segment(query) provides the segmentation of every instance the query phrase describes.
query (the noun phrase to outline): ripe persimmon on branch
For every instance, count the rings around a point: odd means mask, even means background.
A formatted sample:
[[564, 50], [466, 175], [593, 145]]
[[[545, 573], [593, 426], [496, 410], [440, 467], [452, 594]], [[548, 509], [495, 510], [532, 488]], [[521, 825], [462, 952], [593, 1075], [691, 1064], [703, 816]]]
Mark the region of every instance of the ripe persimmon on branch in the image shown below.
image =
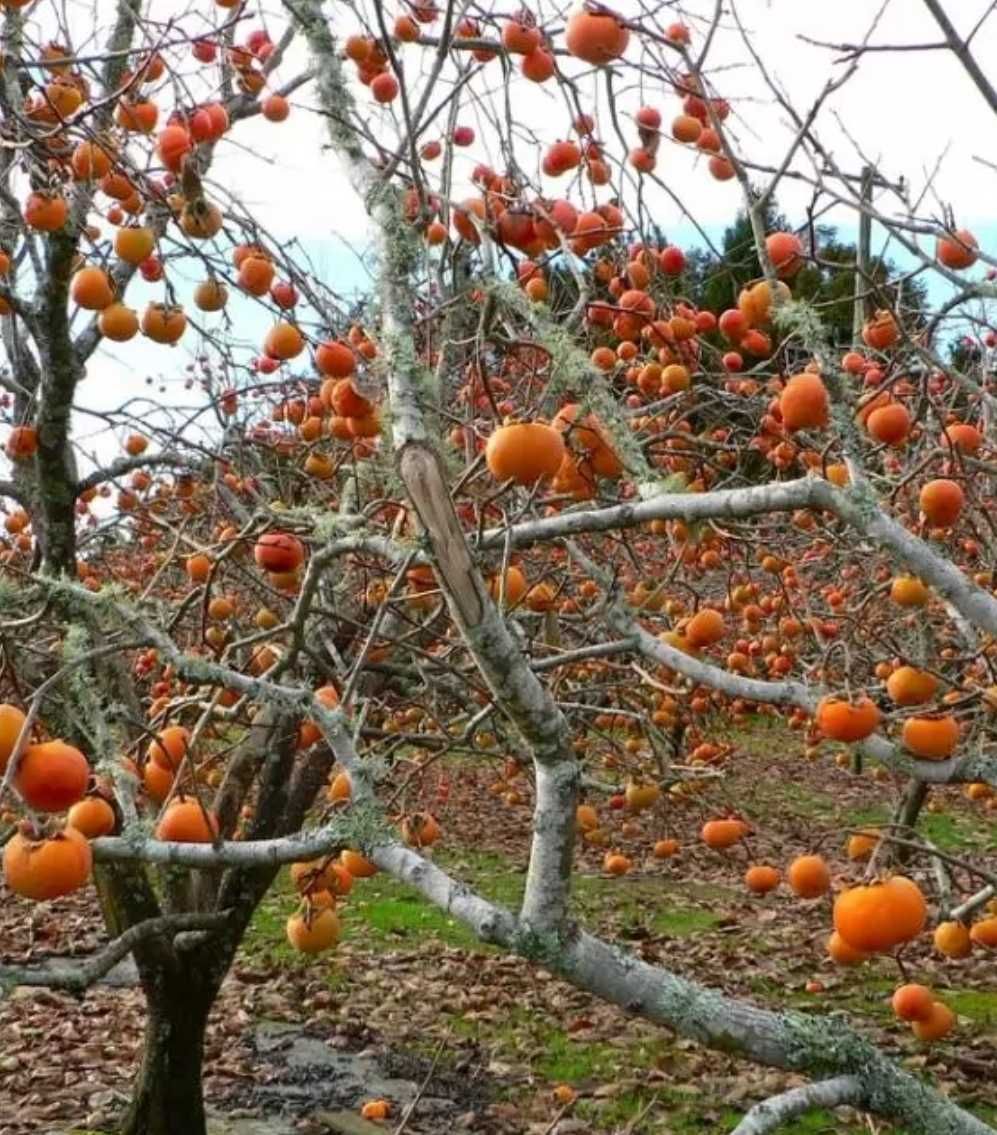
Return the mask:
[[[96, 888], [110, 943], [72, 968], [0, 968], [0, 981], [84, 989], [131, 953], [149, 1009], [146, 1049], [122, 1129], [130, 1135], [204, 1133], [203, 1044], [207, 1019], [256, 909], [286, 863], [299, 896], [286, 935], [305, 954], [335, 948], [352, 888], [380, 869], [492, 942], [596, 996], [704, 1045], [816, 1079], [749, 1109], [737, 1131], [758, 1132], [815, 1107], [846, 1104], [926, 1133], [992, 1130], [838, 1019], [764, 1009], [647, 962], [582, 928], [571, 898], [575, 874], [600, 863], [608, 879], [681, 852], [674, 837], [642, 845], [641, 815], [667, 828], [684, 808], [706, 817], [701, 840], [717, 855], [745, 849], [750, 820], [711, 795], [730, 758], [717, 730], [752, 713], [782, 718], [811, 760], [835, 742], [874, 764], [870, 790], [896, 797], [892, 827], [850, 835], [828, 920], [830, 962], [844, 967], [895, 955], [903, 982], [894, 1006], [920, 1043], [940, 1042], [957, 1024], [944, 999], [908, 981], [901, 954], [933, 927], [935, 950], [950, 960], [997, 947], [986, 874], [957, 877], [945, 855], [914, 835], [927, 795], [961, 787], [981, 824], [995, 801], [994, 401], [991, 257], [941, 198], [936, 175], [918, 188], [868, 161], [829, 105], [857, 82], [879, 18], [802, 111], [788, 99], [745, 5], [702, 4], [682, 22], [650, 5], [582, 5], [554, 16], [476, 7], [287, 0], [262, 23], [248, 9], [202, 3], [165, 24], [127, 0], [97, 0], [85, 28], [45, 1], [5, 7], [0, 168], [0, 291], [6, 455], [0, 742], [4, 885], [28, 903]], [[425, 805], [431, 767], [462, 778], [473, 763], [499, 768], [493, 809], [533, 807], [524, 896], [517, 911], [488, 900], [432, 859], [447, 822]], [[832, 851], [800, 846], [784, 881], [801, 901], [830, 899]], [[824, 222], [846, 210], [905, 262], [843, 243]], [[938, 2], [928, 3], [947, 45], [986, 97], [977, 60]], [[755, 862], [744, 877], [751, 895], [783, 885], [779, 868]], [[718, 192], [731, 225], [720, 250], [708, 212]], [[739, 98], [728, 60], [744, 62], [756, 88]], [[797, 194], [798, 224], [778, 214], [776, 194]], [[688, 250], [661, 230], [662, 217], [703, 246]], [[755, 100], [773, 113], [760, 140], [749, 110]]]

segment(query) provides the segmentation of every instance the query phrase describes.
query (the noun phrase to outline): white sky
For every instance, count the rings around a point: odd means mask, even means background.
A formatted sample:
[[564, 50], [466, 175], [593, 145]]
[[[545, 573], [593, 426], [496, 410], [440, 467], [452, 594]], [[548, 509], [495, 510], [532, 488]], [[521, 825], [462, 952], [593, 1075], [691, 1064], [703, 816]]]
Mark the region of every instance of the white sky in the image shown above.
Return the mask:
[[[868, 55], [847, 85], [830, 99], [819, 117], [817, 131], [844, 169], [858, 170], [863, 155], [881, 164], [884, 175], [922, 187], [941, 158], [935, 182], [938, 195], [966, 224], [990, 224], [997, 173], [974, 161], [974, 154], [989, 159], [995, 118], [957, 61], [947, 51]], [[318, 154], [323, 138], [321, 120], [295, 114], [293, 147], [284, 145], [286, 128], [252, 128], [252, 140], [271, 161], [261, 162], [246, 154], [230, 154], [225, 160], [261, 210], [273, 214], [273, 227], [322, 239], [331, 231], [361, 240], [366, 227], [362, 207], [334, 177], [330, 156]], [[838, 53], [807, 45], [799, 36], [836, 43], [857, 43], [862, 39], [881, 0], [842, 0], [802, 3], [798, 0], [740, 0], [736, 8], [761, 58], [799, 110], [807, 110], [829, 77], [841, 71], [832, 64]], [[736, 131], [745, 156], [764, 162], [778, 162], [792, 131], [753, 67], [743, 67], [747, 55], [733, 20], [727, 15], [710, 56], [718, 89], [734, 104]], [[676, 191], [694, 204], [697, 217], [707, 226], [725, 225], [737, 203], [737, 187], [704, 177], [690, 152], [665, 146], [658, 167]], [[513, 87], [513, 112], [549, 142], [568, 133], [568, 113], [552, 87], [519, 82]], [[939, 41], [941, 34], [921, 0], [890, 0], [872, 42], [897, 44]], [[499, 160], [472, 106], [458, 119], [478, 129], [476, 144], [458, 152], [458, 195], [478, 160]], [[678, 98], [659, 84], [646, 79], [644, 91], [629, 90], [621, 99], [624, 112], [644, 102], [660, 108], [667, 123], [678, 110]], [[973, 52], [997, 84], [997, 12], [974, 39]], [[950, 12], [961, 32], [968, 33], [989, 5], [989, 0], [947, 0]], [[295, 184], [299, 176], [317, 188], [287, 212], [280, 206], [290, 177]], [[712, 0], [682, 5], [694, 30], [704, 25], [696, 18], [713, 12]], [[391, 111], [380, 111], [362, 90], [358, 97], [369, 120], [391, 122]], [[779, 195], [788, 207], [804, 204], [809, 195], [786, 184]], [[596, 78], [583, 79], [580, 91], [595, 105]], [[675, 224], [681, 214], [662, 200], [663, 224]], [[617, 11], [636, 16], [640, 7], [632, 0], [616, 0]], [[608, 121], [597, 115], [602, 133], [618, 149]], [[587, 69], [569, 59], [561, 64], [570, 75]], [[528, 171], [533, 165], [527, 148], [516, 156]], [[307, 90], [295, 99], [303, 109], [312, 103]], [[626, 58], [636, 60], [640, 54], [633, 37]], [[493, 63], [484, 69], [483, 79], [496, 81]], [[357, 29], [343, 13], [344, 34]], [[404, 57], [410, 61], [419, 48], [405, 47]], [[289, 78], [294, 69], [284, 65], [281, 77]], [[547, 180], [552, 190], [566, 181]]]

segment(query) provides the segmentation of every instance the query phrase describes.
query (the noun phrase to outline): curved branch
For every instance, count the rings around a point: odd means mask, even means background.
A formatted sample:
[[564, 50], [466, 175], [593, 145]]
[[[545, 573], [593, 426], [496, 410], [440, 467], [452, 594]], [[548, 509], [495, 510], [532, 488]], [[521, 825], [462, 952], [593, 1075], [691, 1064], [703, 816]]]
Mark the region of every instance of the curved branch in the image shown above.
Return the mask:
[[834, 488], [829, 482], [815, 479], [815, 498], [818, 504], [830, 510], [884, 550], [892, 552], [905, 566], [911, 569], [948, 601], [976, 628], [997, 635], [997, 600], [988, 592], [971, 582], [955, 564], [937, 554], [924, 542], [882, 511], [866, 485], [844, 490]]
[[576, 929], [562, 936], [537, 933], [504, 909], [479, 897], [431, 862], [402, 845], [373, 851], [373, 862], [393, 876], [418, 890], [423, 896], [469, 926], [480, 939], [502, 945], [543, 966], [576, 987], [674, 1030], [680, 1035], [721, 1051], [738, 1054], [769, 1066], [801, 1072], [812, 1070], [843, 1075], [859, 1085], [867, 1110], [898, 1119], [917, 1135], [993, 1135], [993, 1129], [902, 1069], [838, 1018], [766, 1010], [707, 988], [641, 960], [629, 952]]
[[767, 1135], [790, 1120], [816, 1108], [832, 1108], [847, 1104], [855, 1105], [862, 1101], [865, 1090], [860, 1080], [853, 1076], [845, 1075], [828, 1080], [816, 1082], [795, 1088], [757, 1104], [748, 1111], [731, 1135]]
[[[607, 605], [606, 620], [616, 632], [632, 640], [637, 650], [654, 661], [692, 680], [733, 697], [764, 704], [795, 705], [813, 714], [824, 692], [790, 680], [773, 681], [750, 678], [731, 672], [682, 652], [646, 631], [615, 596]], [[908, 756], [884, 737], [874, 734], [857, 745], [862, 752], [883, 764], [925, 783], [947, 784], [980, 781], [997, 786], [997, 758], [972, 753], [942, 761], [917, 760]], [[610, 578], [576, 548], [571, 547], [571, 553], [592, 577], [600, 579], [604, 586], [611, 586]]]
[[224, 927], [229, 915], [228, 911], [208, 913], [184, 913], [151, 918], [130, 927], [98, 953], [78, 965], [55, 965], [49, 968], [6, 966], [0, 967], [0, 989], [6, 986], [42, 986], [80, 993], [101, 979], [131, 952], [134, 947], [145, 939], [191, 931], [216, 930]]
[[315, 858], [354, 845], [356, 823], [340, 818], [310, 833], [266, 840], [222, 841], [218, 845], [164, 841], [151, 838], [136, 838], [129, 834], [118, 837], [103, 837], [93, 841], [91, 845], [95, 861], [102, 862], [138, 861], [149, 863], [178, 865], [192, 868], [274, 866]]
[[771, 483], [742, 489], [712, 491], [703, 493], [661, 493], [642, 501], [595, 509], [586, 509], [513, 525], [506, 529], [488, 529], [483, 533], [478, 547], [501, 546], [508, 538], [514, 547], [521, 547], [535, 542], [632, 527], [657, 519], [692, 521], [710, 519], [736, 519], [774, 512], [783, 512], [813, 506], [818, 503], [820, 481], [812, 476], [791, 481]]
[[997, 92], [972, 54], [967, 43], [961, 38], [939, 0], [923, 0], [942, 31], [948, 46], [958, 59], [994, 113], [997, 113]]
[[87, 476], [78, 481], [75, 490], [78, 495], [107, 481], [112, 481], [134, 470], [162, 466], [171, 466], [189, 469], [206, 471], [211, 468], [211, 463], [203, 459], [170, 451], [164, 451], [156, 454], [119, 458], [108, 466], [95, 470]]
[[976, 628], [997, 635], [997, 599], [970, 581], [957, 566], [934, 552], [931, 547], [883, 512], [867, 485], [841, 490], [819, 477], [812, 476], [791, 481], [734, 490], [720, 490], [703, 493], [662, 493], [639, 503], [569, 513], [484, 532], [479, 547], [499, 546], [509, 539], [515, 548], [534, 542], [636, 526], [654, 519], [702, 520], [712, 518], [736, 518], [806, 507], [827, 509], [882, 549], [889, 552], [929, 584]]

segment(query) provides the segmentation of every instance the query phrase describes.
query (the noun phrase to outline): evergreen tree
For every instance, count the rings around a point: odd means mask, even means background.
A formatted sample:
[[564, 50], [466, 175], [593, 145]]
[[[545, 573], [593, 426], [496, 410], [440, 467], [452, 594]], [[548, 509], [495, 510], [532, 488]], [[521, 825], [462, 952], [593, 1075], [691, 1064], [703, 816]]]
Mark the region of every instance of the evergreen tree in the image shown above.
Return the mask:
[[[856, 245], [839, 239], [834, 226], [820, 225], [815, 228], [816, 256], [810, 258], [791, 283], [794, 297], [812, 302], [822, 315], [834, 346], [845, 350], [851, 345], [855, 283]], [[709, 251], [698, 249], [689, 254], [682, 290], [697, 306], [717, 312], [736, 305], [738, 294], [744, 286], [762, 275], [747, 212], [741, 211], [724, 233], [719, 258]], [[865, 306], [868, 314], [878, 307], [900, 307], [908, 327], [923, 326], [927, 298], [925, 285], [918, 279], [900, 280], [900, 269], [891, 259], [874, 257], [869, 267]], [[765, 232], [795, 229], [772, 201], [766, 211]], [[810, 242], [805, 231], [800, 235], [806, 247]]]

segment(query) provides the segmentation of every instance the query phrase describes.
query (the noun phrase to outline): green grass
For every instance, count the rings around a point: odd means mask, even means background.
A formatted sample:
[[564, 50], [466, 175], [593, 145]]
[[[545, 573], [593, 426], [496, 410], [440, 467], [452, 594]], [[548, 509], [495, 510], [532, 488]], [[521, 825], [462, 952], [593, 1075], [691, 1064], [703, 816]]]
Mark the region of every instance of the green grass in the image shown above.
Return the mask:
[[[922, 811], [917, 823], [917, 833], [943, 851], [957, 852], [994, 846], [997, 841], [997, 826], [987, 821], [978, 812], [968, 815]], [[890, 812], [884, 807], [870, 807], [848, 811], [843, 818], [844, 826], [851, 827], [878, 826], [890, 822]]]
[[564, 1083], [575, 1084], [613, 1074], [618, 1065], [620, 1055], [619, 1051], [608, 1046], [570, 1039], [566, 1033], [555, 1027], [546, 1027], [538, 1030], [540, 1034], [538, 1038], [544, 1049], [543, 1055], [534, 1065], [534, 1071], [553, 1084]]
[[[720, 920], [707, 910], [689, 905], [689, 897], [710, 901], [729, 896], [725, 889], [705, 884], [697, 890], [695, 884], [682, 884], [683, 903], [672, 898], [662, 880], [637, 878], [618, 881], [595, 875], [578, 875], [574, 881], [574, 903], [578, 918], [585, 924], [610, 931], [640, 928], [654, 934], [682, 938], [709, 930]], [[433, 941], [464, 950], [489, 952], [494, 948], [476, 940], [469, 928], [428, 902], [413, 889], [383, 874], [358, 882], [341, 909], [345, 941], [355, 937], [374, 950], [386, 950]], [[293, 949], [285, 939], [285, 923], [298, 901], [285, 872], [256, 912], [243, 946], [244, 955], [253, 960], [301, 967], [313, 962]], [[525, 880], [523, 872], [496, 853], [444, 851], [439, 857], [442, 865], [491, 900], [515, 910], [521, 901]]]
[[941, 993], [942, 998], [958, 1015], [966, 1017], [981, 1025], [997, 1027], [997, 992], [974, 990], [946, 990]]
[[543, 1012], [527, 1008], [514, 1008], [498, 1017], [468, 1019], [455, 1014], [450, 1021], [454, 1034], [474, 1039], [487, 1046], [499, 1060], [514, 1060], [518, 1063], [529, 1063], [532, 1073], [553, 1085], [564, 1083], [580, 1088], [611, 1082], [619, 1078], [621, 1066], [631, 1074], [655, 1067], [670, 1042], [665, 1038], [651, 1040], [639, 1039], [628, 1045], [619, 1045], [585, 1039], [576, 1039], [551, 1021]]
[[411, 942], [416, 943], [431, 938], [454, 947], [485, 950], [490, 948], [477, 941], [471, 931], [462, 924], [427, 902], [414, 890], [387, 878], [375, 877], [356, 889], [346, 909], [346, 925], [349, 933], [362, 934], [366, 944], [388, 948]]
[[495, 853], [466, 850], [441, 849], [436, 858], [439, 865], [475, 888], [483, 897], [512, 909], [517, 908], [521, 901], [525, 885], [525, 871], [510, 860]]
[[683, 909], [677, 907], [657, 912], [652, 916], [651, 925], [655, 932], [674, 937], [686, 937], [712, 929], [721, 921], [719, 917], [706, 911], [692, 908]]
[[[390, 949], [431, 939], [465, 949], [491, 949], [477, 941], [466, 927], [423, 899], [415, 890], [386, 876], [379, 875], [358, 883], [348, 899], [340, 908], [344, 940], [358, 938], [373, 949]], [[285, 940], [285, 921], [296, 906], [296, 898], [289, 884], [282, 880], [256, 911], [243, 947], [247, 954], [283, 964], [308, 965], [311, 959], [293, 950]]]
[[[629, 1091], [602, 1101], [582, 1099], [575, 1111], [576, 1116], [592, 1123], [597, 1130], [614, 1133], [622, 1130], [655, 1099], [640, 1129], [670, 1135], [717, 1135], [734, 1131], [745, 1113], [727, 1109], [716, 1119], [712, 1113], [704, 1114], [694, 1096], [698, 1093], [664, 1088], [658, 1092], [651, 1089]], [[842, 1125], [842, 1121], [833, 1113], [821, 1109], [804, 1115], [773, 1130], [773, 1135], [868, 1135], [868, 1127], [856, 1124]], [[905, 1135], [904, 1129], [882, 1129], [885, 1135]]]
[[[646, 1108], [653, 1095], [635, 1091], [629, 1091], [602, 1101], [582, 1100], [575, 1109], [575, 1115], [579, 1118], [598, 1123], [601, 1128], [608, 1131], [616, 1131], [621, 1130]], [[656, 1114], [663, 1105], [657, 1105], [648, 1115], [648, 1120], [652, 1125]], [[669, 1131], [678, 1132], [684, 1130], [670, 1125]], [[674, 1112], [668, 1117], [673, 1120]], [[653, 1130], [653, 1126], [644, 1130]]]
[[[707, 911], [683, 904], [674, 905], [663, 880], [637, 878], [621, 880], [604, 878], [598, 875], [576, 875], [573, 881], [574, 907], [582, 920], [596, 925], [609, 916], [618, 924], [630, 927], [641, 926], [657, 934], [681, 937], [710, 930], [720, 919]], [[524, 873], [497, 854], [465, 851], [457, 853], [442, 853], [439, 862], [474, 887], [485, 897], [513, 909], [521, 902], [525, 881]], [[730, 898], [731, 891], [721, 887], [683, 883], [682, 896], [709, 900]]]

